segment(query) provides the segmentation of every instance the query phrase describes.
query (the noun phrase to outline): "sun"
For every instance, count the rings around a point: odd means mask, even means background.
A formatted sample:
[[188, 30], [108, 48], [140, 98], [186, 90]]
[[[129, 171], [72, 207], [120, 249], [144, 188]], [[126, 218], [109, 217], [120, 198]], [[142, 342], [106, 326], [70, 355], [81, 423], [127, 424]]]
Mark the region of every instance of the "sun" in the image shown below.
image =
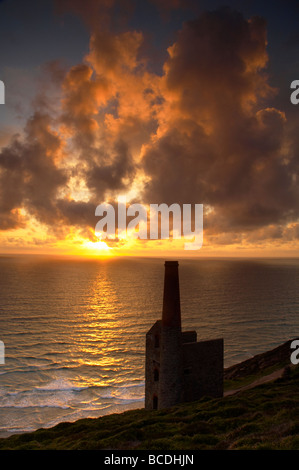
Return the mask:
[[97, 256], [95, 257], [102, 256], [113, 256], [113, 252], [112, 248], [107, 245], [104, 241], [100, 241], [94, 242], [90, 241], [86, 241], [82, 243], [82, 250], [81, 254], [88, 256]]

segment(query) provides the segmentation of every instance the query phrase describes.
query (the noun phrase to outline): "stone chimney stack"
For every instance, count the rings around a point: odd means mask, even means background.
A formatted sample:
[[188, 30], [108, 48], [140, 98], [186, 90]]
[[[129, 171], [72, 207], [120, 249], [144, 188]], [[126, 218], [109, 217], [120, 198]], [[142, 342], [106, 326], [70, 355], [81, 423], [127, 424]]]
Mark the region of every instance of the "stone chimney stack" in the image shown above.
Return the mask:
[[165, 261], [164, 291], [162, 317], [161, 334], [160, 369], [159, 396], [159, 401], [158, 408], [165, 408], [173, 406], [181, 401], [183, 388], [182, 377], [182, 345], [181, 322], [180, 295], [179, 288], [178, 261]]
[[181, 317], [178, 261], [165, 261], [162, 319], [157, 320], [146, 334], [145, 394], [145, 409], [150, 410], [169, 408], [179, 403], [197, 400], [204, 396], [223, 397], [223, 338], [197, 341], [197, 331], [181, 331]]
[[178, 265], [178, 261], [166, 261], [165, 264], [164, 287], [163, 305], [162, 316], [162, 327], [166, 327], [177, 328], [181, 329], [181, 320], [180, 297], [179, 284]]

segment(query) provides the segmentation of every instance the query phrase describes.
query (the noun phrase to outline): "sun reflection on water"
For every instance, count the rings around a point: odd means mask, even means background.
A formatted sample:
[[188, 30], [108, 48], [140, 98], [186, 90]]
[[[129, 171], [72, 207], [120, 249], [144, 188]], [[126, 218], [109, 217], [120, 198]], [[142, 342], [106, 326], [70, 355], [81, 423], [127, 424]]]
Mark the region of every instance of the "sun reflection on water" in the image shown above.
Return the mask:
[[107, 385], [112, 371], [119, 372], [126, 361], [120, 340], [123, 330], [123, 326], [119, 312], [121, 307], [117, 293], [108, 276], [107, 270], [106, 266], [102, 265], [95, 280], [90, 286], [86, 309], [84, 313], [84, 330], [80, 338], [81, 357], [80, 362], [83, 366], [97, 367], [98, 371], [97, 376], [92, 379], [93, 383], [97, 385]]

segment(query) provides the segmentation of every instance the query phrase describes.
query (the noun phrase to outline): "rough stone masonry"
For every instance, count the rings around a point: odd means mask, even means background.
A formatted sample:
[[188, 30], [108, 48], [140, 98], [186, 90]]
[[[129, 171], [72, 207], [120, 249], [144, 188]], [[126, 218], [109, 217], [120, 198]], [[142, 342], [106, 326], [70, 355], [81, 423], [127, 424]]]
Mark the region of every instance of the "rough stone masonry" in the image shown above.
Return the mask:
[[167, 408], [182, 402], [195, 401], [204, 396], [217, 397], [223, 396], [223, 338], [197, 342], [197, 331], [188, 331], [182, 332], [181, 325], [180, 291], [179, 286], [178, 261], [165, 261], [164, 292], [163, 299], [162, 320], [157, 320], [146, 335], [145, 398], [145, 408], [150, 410]]

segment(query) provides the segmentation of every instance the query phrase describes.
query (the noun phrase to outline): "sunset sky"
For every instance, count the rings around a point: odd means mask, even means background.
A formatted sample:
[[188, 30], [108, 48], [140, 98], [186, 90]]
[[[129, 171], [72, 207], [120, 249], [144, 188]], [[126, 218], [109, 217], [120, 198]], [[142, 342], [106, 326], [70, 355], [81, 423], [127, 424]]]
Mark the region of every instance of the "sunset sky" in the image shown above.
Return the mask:
[[[0, 78], [5, 84], [5, 105], [0, 105], [0, 254], [27, 253], [103, 256], [135, 255], [164, 256], [299, 256], [299, 239], [299, 107], [290, 103], [291, 82], [299, 79], [299, 1], [270, 1], [135, 0], [0, 0]], [[115, 204], [119, 196], [126, 197], [128, 204], [204, 204], [203, 248], [194, 252], [183, 250], [184, 240], [138, 240], [130, 235], [100, 242], [95, 233], [95, 208], [102, 203]]]

